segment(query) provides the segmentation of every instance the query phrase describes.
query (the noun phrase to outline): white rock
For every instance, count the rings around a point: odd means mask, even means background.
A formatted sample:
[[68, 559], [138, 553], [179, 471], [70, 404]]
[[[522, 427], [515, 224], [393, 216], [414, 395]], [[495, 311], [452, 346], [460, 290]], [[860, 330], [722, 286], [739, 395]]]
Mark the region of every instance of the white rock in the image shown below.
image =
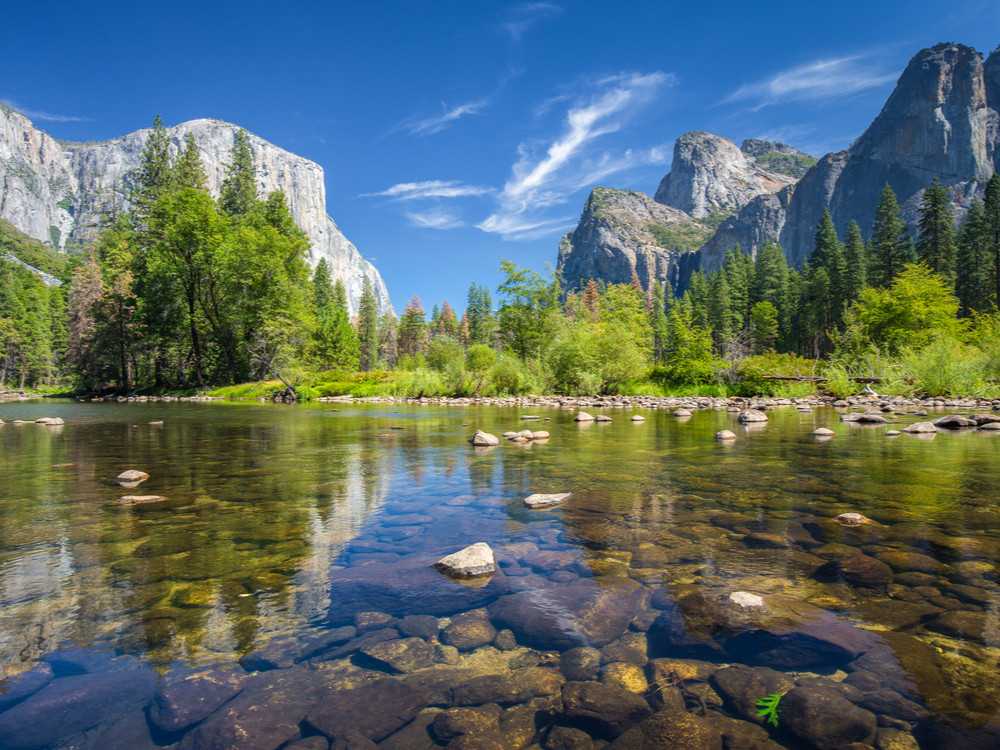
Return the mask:
[[493, 435], [478, 429], [474, 436], [468, 441], [475, 446], [495, 446], [500, 444], [500, 439]]
[[114, 503], [117, 505], [126, 506], [157, 503], [165, 501], [165, 497], [153, 495], [147, 496], [122, 496]]
[[646, 418], [640, 415], [634, 415], [630, 418], [632, 422], [642, 422], [646, 421]]
[[914, 434], [925, 433], [937, 433], [937, 427], [932, 422], [926, 421], [924, 422], [917, 422], [907, 426], [902, 429], [903, 432]]
[[812, 434], [817, 437], [831, 437], [835, 435], [834, 431], [828, 428], [820, 427], [815, 429]]
[[692, 413], [688, 410], [684, 409], [678, 409], [673, 412], [673, 416], [678, 418], [691, 417]]
[[433, 565], [448, 575], [463, 576], [473, 576], [493, 573], [496, 569], [495, 555], [489, 545], [483, 542], [479, 542], [443, 558]]
[[723, 430], [715, 433], [715, 440], [734, 440], [738, 437], [734, 433], [728, 430]]
[[139, 483], [149, 478], [149, 474], [138, 470], [128, 470], [124, 471], [116, 477], [115, 481], [121, 483]]
[[762, 597], [748, 592], [739, 591], [729, 594], [729, 600], [733, 603], [741, 607], [764, 607], [764, 601]]
[[607, 423], [612, 421], [611, 417], [606, 415], [600, 414], [593, 419], [597, 422], [603, 422]]
[[545, 431], [535, 431], [531, 433], [532, 440], [547, 440], [550, 436], [549, 432]]
[[764, 422], [768, 421], [768, 416], [761, 411], [756, 409], [745, 409], [739, 413], [737, 418], [739, 422], [743, 423], [752, 422]]
[[524, 506], [530, 509], [535, 509], [549, 507], [560, 504], [571, 497], [571, 493], [561, 493], [557, 494], [533, 494], [523, 500]]
[[577, 422], [582, 422], [595, 421], [593, 416], [585, 412], [580, 411], [573, 420]]

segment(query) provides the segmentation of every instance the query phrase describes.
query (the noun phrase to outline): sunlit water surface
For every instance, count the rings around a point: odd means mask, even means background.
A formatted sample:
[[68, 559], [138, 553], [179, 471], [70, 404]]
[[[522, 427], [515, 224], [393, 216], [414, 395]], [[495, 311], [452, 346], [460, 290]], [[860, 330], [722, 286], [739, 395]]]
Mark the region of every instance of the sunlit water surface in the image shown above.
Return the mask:
[[[261, 666], [245, 658], [281, 641], [304, 641], [356, 620], [354, 610], [393, 608], [380, 600], [370, 607], [344, 601], [330, 582], [342, 568], [381, 570], [431, 561], [477, 541], [495, 549], [512, 591], [558, 587], [593, 578], [672, 594], [744, 591], [803, 600], [889, 640], [914, 685], [908, 697], [926, 707], [935, 722], [952, 722], [986, 743], [1000, 712], [1000, 692], [995, 683], [1000, 641], [996, 571], [1000, 541], [1000, 435], [972, 431], [937, 434], [932, 440], [885, 436], [886, 428], [843, 425], [833, 410], [776, 409], [764, 428], [737, 427], [734, 413], [707, 410], [679, 420], [666, 411], [646, 411], [646, 422], [632, 423], [629, 410], [608, 410], [613, 422], [576, 424], [571, 411], [477, 407], [183, 403], [84, 404], [50, 402], [0, 403], [0, 579], [0, 675], [14, 691], [22, 674], [47, 663], [56, 681], [103, 672], [149, 671], [161, 687], [208, 665]], [[113, 709], [59, 729], [59, 712], [49, 717], [54, 729], [27, 740], [0, 738], [0, 747], [109, 747], [105, 727], [128, 723]], [[813, 575], [816, 566], [852, 550], [889, 562], [895, 578], [884, 586], [863, 586]], [[552, 433], [546, 444], [474, 449], [466, 442], [477, 427], [496, 434], [527, 427]], [[555, 510], [527, 511], [521, 500], [535, 492], [573, 492], [573, 499]], [[510, 667], [492, 645], [462, 658], [485, 674]], [[933, 626], [936, 616], [954, 610], [974, 613], [980, 633]], [[831, 531], [832, 517], [849, 510], [872, 518], [874, 531]], [[136, 489], [124, 490], [112, 480], [125, 469], [140, 469], [151, 476]], [[161, 495], [165, 503], [122, 508], [113, 502], [125, 494]], [[152, 727], [144, 740], [152, 747], [184, 742], [185, 733], [165, 734]], [[350, 654], [341, 657], [344, 669], [367, 676], [374, 666]], [[127, 705], [130, 737], [150, 708]], [[62, 427], [10, 423], [44, 416], [63, 417]], [[822, 443], [810, 434], [819, 425], [833, 428], [837, 436]], [[712, 439], [721, 428], [737, 431], [738, 439], [728, 445]], [[799, 741], [775, 732], [776, 741], [793, 748]], [[520, 422], [529, 413], [542, 421]]]

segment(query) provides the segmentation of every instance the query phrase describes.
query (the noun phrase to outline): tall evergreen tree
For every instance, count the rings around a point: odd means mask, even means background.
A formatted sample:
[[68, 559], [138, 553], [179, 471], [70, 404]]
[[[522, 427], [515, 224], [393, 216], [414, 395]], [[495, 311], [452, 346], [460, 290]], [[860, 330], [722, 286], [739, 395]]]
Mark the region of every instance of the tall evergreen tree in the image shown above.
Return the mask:
[[918, 256], [932, 271], [938, 274], [952, 287], [955, 282], [955, 259], [956, 255], [955, 234], [955, 217], [948, 191], [935, 177], [930, 187], [924, 192], [921, 202], [917, 248]]
[[665, 291], [657, 279], [652, 286], [652, 308], [650, 314], [650, 320], [653, 338], [653, 359], [656, 364], [660, 363], [663, 359], [668, 342], [669, 326], [666, 311]]
[[908, 229], [902, 218], [896, 196], [887, 182], [883, 188], [875, 214], [869, 251], [869, 263], [868, 284], [875, 287], [888, 287], [907, 264], [912, 262], [915, 258], [912, 242], [908, 235]]
[[858, 224], [852, 219], [846, 232], [844, 247], [844, 270], [843, 289], [845, 302], [848, 306], [859, 297], [861, 292], [867, 284], [868, 259], [866, 247]]
[[145, 229], [154, 205], [158, 199], [170, 189], [172, 184], [172, 173], [170, 155], [170, 140], [160, 116], [156, 115], [153, 122], [153, 126], [140, 154], [138, 167], [131, 176], [130, 200], [133, 208], [132, 213], [137, 229]]
[[692, 321], [696, 326], [706, 328], [710, 325], [709, 296], [709, 286], [707, 277], [704, 271], [700, 269], [691, 274], [685, 296], [690, 306]]
[[735, 331], [733, 324], [732, 303], [729, 284], [724, 269], [718, 269], [709, 276], [709, 292], [708, 309], [711, 328], [713, 329], [713, 337], [717, 348], [722, 352], [730, 343]]
[[189, 132], [185, 137], [184, 147], [172, 169], [172, 182], [175, 189], [191, 188], [201, 192], [207, 192], [207, 179], [204, 166], [193, 133]]
[[817, 270], [821, 268], [826, 271], [829, 290], [829, 294], [826, 303], [830, 309], [825, 317], [834, 325], [838, 322], [846, 306], [847, 297], [846, 288], [846, 277], [847, 273], [843, 247], [838, 238], [829, 210], [825, 210], [817, 227], [814, 251], [809, 261], [812, 269]]
[[442, 304], [438, 319], [436, 329], [437, 335], [446, 335], [457, 339], [459, 335], [459, 322], [453, 309], [446, 299]]
[[955, 292], [962, 306], [963, 313], [967, 315], [974, 311], [986, 312], [994, 302], [994, 259], [990, 239], [991, 231], [986, 211], [982, 202], [976, 198], [964, 218], [959, 233]]
[[226, 177], [221, 185], [219, 203], [221, 210], [231, 218], [238, 219], [245, 217], [253, 211], [257, 204], [258, 200], [254, 162], [254, 153], [247, 132], [240, 128], [235, 134], [226, 169]]
[[488, 288], [474, 283], [469, 288], [467, 299], [467, 311], [466, 318], [468, 326], [468, 345], [479, 344], [493, 346], [496, 329], [496, 322], [492, 307], [492, 299]]
[[359, 301], [358, 323], [357, 330], [359, 342], [359, 361], [360, 369], [366, 372], [371, 371], [376, 366], [378, 359], [378, 320], [377, 301], [375, 297], [370, 279], [366, 275], [363, 281], [362, 294]]
[[750, 291], [753, 268], [751, 259], [741, 251], [737, 244], [733, 249], [727, 252], [723, 266], [727, 279], [732, 302], [733, 327], [735, 332], [746, 328], [750, 309]]
[[425, 314], [419, 297], [415, 295], [407, 304], [400, 320], [398, 332], [398, 350], [400, 355], [407, 355], [414, 356], [424, 351], [424, 340], [426, 332]]
[[989, 250], [992, 254], [992, 263], [994, 278], [994, 303], [1000, 308], [1000, 173], [995, 172], [988, 182], [985, 190], [984, 207], [986, 222], [989, 229]]
[[771, 241], [765, 241], [758, 252], [754, 270], [754, 281], [752, 302], [770, 302], [779, 312], [784, 323], [786, 307], [786, 297], [788, 289], [788, 264], [783, 251], [779, 245]]

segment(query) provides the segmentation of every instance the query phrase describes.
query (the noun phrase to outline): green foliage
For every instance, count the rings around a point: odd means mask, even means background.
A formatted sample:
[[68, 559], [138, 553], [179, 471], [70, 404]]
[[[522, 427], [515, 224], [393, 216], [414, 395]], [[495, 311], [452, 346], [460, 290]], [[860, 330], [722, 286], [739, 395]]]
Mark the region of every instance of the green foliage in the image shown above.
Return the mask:
[[1000, 389], [997, 385], [988, 383], [988, 361], [979, 348], [947, 336], [942, 336], [934, 339], [921, 348], [908, 349], [902, 352], [901, 364], [910, 375], [919, 391], [929, 396], [963, 396], [996, 397]]
[[657, 244], [665, 249], [678, 250], [684, 252], [693, 252], [702, 246], [711, 235], [712, 229], [710, 225], [684, 225], [680, 224], [660, 225], [650, 223], [645, 229], [654, 237]]
[[802, 377], [816, 375], [821, 365], [820, 361], [808, 359], [789, 353], [777, 353], [772, 351], [765, 354], [748, 357], [738, 363], [735, 374], [737, 396], [764, 396], [794, 398], [803, 398], [814, 394], [818, 389], [818, 384], [809, 382], [800, 383], [787, 381], [767, 380], [768, 376]]
[[8, 254], [39, 270], [49, 274], [63, 281], [67, 280], [65, 276], [68, 264], [68, 257], [19, 231], [5, 219], [0, 219], [0, 258]]
[[378, 358], [378, 322], [377, 303], [369, 277], [365, 276], [363, 281], [362, 294], [360, 298], [357, 331], [359, 342], [359, 363], [362, 370], [368, 372], [375, 368]]
[[798, 178], [802, 177], [808, 169], [818, 162], [817, 158], [804, 154], [789, 154], [778, 151], [768, 151], [754, 157], [755, 162], [764, 169]]
[[930, 187], [926, 189], [922, 198], [919, 223], [919, 238], [916, 246], [918, 258], [950, 285], [954, 285], [956, 252], [955, 237], [955, 218], [948, 190], [935, 178]]
[[502, 260], [501, 269], [507, 276], [498, 288], [501, 298], [499, 317], [499, 334], [502, 344], [522, 359], [539, 359], [559, 320], [560, 283], [553, 273], [548, 280], [535, 272], [520, 268], [509, 260]]
[[230, 153], [230, 159], [226, 169], [226, 176], [220, 188], [219, 206], [221, 211], [232, 218], [239, 219], [248, 215], [254, 210], [257, 199], [257, 190], [254, 165], [254, 154], [247, 132], [239, 128], [234, 135], [234, 141]]
[[940, 336], [961, 340], [966, 325], [957, 318], [959, 304], [945, 281], [921, 264], [910, 264], [887, 289], [866, 288], [853, 308], [845, 336], [838, 343], [838, 351], [842, 357], [873, 347], [896, 356], [904, 349], [921, 348]]
[[887, 287], [906, 265], [915, 261], [915, 253], [912, 242], [908, 235], [908, 228], [903, 220], [896, 196], [887, 182], [883, 188], [875, 213], [869, 252], [869, 261], [868, 284], [877, 287]]
[[779, 705], [782, 695], [777, 693], [767, 695], [756, 701], [756, 705], [759, 709], [757, 716], [765, 718], [765, 722], [774, 726], [778, 726], [779, 716]]

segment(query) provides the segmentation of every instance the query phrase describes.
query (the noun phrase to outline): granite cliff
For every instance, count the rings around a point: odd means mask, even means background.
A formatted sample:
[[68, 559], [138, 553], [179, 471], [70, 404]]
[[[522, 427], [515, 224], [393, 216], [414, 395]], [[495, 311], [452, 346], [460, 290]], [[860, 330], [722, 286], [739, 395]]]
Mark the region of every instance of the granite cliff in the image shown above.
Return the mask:
[[[27, 118], [5, 107], [0, 110], [0, 216], [28, 235], [64, 249], [69, 244], [83, 244], [93, 238], [98, 216], [112, 200], [123, 201], [123, 181], [129, 171], [135, 168], [150, 130], [142, 130], [102, 143], [72, 144], [59, 142], [33, 126]], [[363, 257], [326, 212], [324, 173], [320, 166], [249, 133], [256, 160], [256, 174], [261, 195], [276, 189], [286, 193], [294, 219], [311, 241], [309, 261], [312, 266], [325, 257], [335, 278], [344, 281], [352, 311], [356, 310], [365, 277], [370, 278], [381, 313], [391, 310], [388, 292], [376, 268]], [[193, 134], [205, 165], [210, 190], [217, 196], [237, 126], [220, 121], [201, 118], [166, 129], [176, 150], [189, 132]]]
[[[922, 192], [935, 178], [948, 187], [959, 213], [982, 193], [985, 182], [1000, 166], [1000, 47], [985, 60], [978, 51], [960, 44], [946, 43], [918, 52], [905, 69], [879, 115], [849, 149], [826, 155], [817, 162], [782, 144], [747, 139], [739, 150], [731, 141], [701, 132], [685, 134], [676, 141], [671, 171], [660, 184], [655, 200], [684, 213], [662, 218], [671, 227], [691, 226], [684, 217], [701, 222], [706, 240], [698, 250], [685, 240], [647, 251], [668, 255], [644, 266], [669, 271], [656, 272], [661, 282], [684, 287], [687, 272], [698, 267], [716, 269], [736, 243], [754, 254], [765, 240], [778, 240], [790, 262], [799, 266], [813, 250], [815, 230], [824, 210], [829, 210], [841, 237], [853, 218], [867, 237], [870, 232], [879, 195], [886, 181], [894, 188], [908, 223], [915, 229]], [[615, 222], [629, 227], [628, 206], [640, 202], [638, 196], [621, 204], [622, 217], [605, 218], [602, 232], [596, 232], [590, 197], [578, 227], [560, 241], [559, 266], [572, 287], [585, 271], [603, 271], [593, 277], [611, 281], [630, 278], [633, 267], [638, 271], [641, 246], [632, 231], [616, 233]]]
[[578, 227], [560, 241], [558, 267], [568, 288], [575, 289], [585, 285], [590, 277], [612, 283], [628, 283], [634, 272], [647, 289], [655, 281], [676, 289], [693, 269], [694, 252], [708, 240], [721, 221], [758, 197], [772, 198], [816, 160], [786, 145], [750, 139], [740, 147], [728, 139], [700, 131], [684, 134], [675, 143], [671, 172], [664, 177], [654, 199], [640, 192], [595, 187], [587, 201]]

